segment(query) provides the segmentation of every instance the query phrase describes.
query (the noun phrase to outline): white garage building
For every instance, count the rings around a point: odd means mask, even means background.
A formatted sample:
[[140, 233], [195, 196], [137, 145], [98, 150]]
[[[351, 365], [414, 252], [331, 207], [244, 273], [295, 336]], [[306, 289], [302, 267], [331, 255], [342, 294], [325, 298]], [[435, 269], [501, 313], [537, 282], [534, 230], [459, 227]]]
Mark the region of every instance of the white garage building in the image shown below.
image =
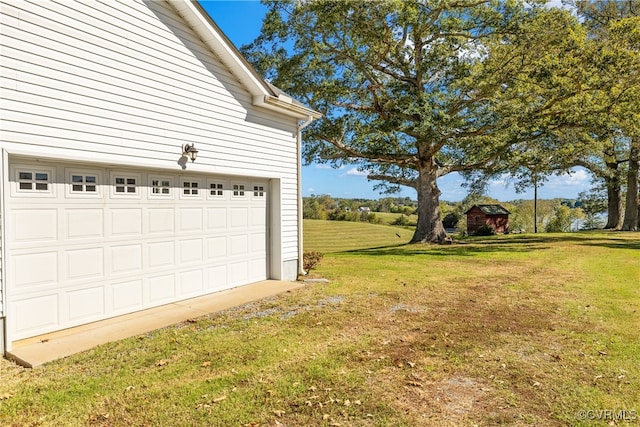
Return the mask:
[[[320, 115], [291, 99], [262, 80], [196, 2], [187, 0], [147, 1], [143, 0], [56, 2], [10, 0], [1, 2], [1, 94], [0, 169], [1, 261], [0, 314], [3, 351], [10, 351], [14, 341], [267, 279], [296, 280], [300, 260], [299, 151], [301, 128]], [[185, 147], [193, 146], [198, 151], [194, 162]]]

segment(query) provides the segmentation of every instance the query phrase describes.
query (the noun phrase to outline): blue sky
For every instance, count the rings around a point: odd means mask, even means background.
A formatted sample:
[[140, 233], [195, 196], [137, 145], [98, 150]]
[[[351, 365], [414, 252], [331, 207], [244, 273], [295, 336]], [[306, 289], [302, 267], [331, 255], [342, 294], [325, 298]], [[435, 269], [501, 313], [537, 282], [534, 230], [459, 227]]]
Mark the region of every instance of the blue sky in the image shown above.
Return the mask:
[[[386, 196], [372, 190], [376, 182], [367, 180], [366, 175], [359, 173], [354, 165], [336, 169], [323, 165], [303, 166], [302, 177], [303, 196], [327, 194], [340, 198], [355, 198], [376, 199]], [[233, 43], [238, 47], [251, 42], [259, 35], [266, 8], [259, 1], [203, 0], [199, 0], [202, 6]], [[589, 173], [585, 170], [580, 168], [570, 175], [552, 176], [539, 191], [539, 198], [575, 198], [579, 192], [587, 190], [591, 187]], [[533, 198], [533, 189], [523, 193], [516, 193], [512, 184], [507, 177], [490, 182], [487, 195], [502, 201]], [[438, 184], [442, 192], [441, 200], [454, 201], [462, 200], [466, 195], [466, 189], [460, 186], [464, 182], [458, 174], [451, 174], [439, 179]], [[414, 189], [406, 188], [396, 196], [417, 198]]]

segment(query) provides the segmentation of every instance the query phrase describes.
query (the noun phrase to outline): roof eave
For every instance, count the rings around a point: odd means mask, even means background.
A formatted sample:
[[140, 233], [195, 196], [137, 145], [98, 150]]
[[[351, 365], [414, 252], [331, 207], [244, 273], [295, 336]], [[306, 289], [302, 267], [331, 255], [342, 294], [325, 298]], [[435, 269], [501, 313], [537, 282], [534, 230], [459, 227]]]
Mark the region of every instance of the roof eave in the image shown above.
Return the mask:
[[301, 119], [318, 118], [322, 116], [320, 113], [296, 103], [289, 97], [274, 92], [269, 85], [246, 60], [243, 56], [197, 1], [193, 0], [166, 0], [191, 27], [202, 40], [218, 57], [231, 72], [245, 87], [251, 95], [253, 105], [277, 111], [286, 115]]
[[313, 110], [298, 104], [294, 103], [292, 98], [281, 96], [271, 96], [267, 95], [263, 96], [259, 95], [253, 97], [253, 105], [263, 107], [269, 109], [276, 110], [285, 114], [301, 119], [317, 119], [323, 116], [322, 114]]

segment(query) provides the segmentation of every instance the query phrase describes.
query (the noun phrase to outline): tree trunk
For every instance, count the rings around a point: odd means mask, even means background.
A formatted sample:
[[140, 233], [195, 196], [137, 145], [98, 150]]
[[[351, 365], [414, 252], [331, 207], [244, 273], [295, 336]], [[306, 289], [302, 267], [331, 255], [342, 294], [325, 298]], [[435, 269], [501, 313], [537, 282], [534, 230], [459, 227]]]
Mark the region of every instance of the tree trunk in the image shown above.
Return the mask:
[[612, 164], [608, 164], [609, 175], [604, 177], [607, 189], [607, 224], [605, 225], [605, 229], [619, 230], [622, 227], [623, 213], [622, 194], [618, 166], [617, 162]]
[[628, 174], [626, 204], [622, 230], [627, 231], [638, 231], [638, 206], [639, 202], [638, 187], [638, 176], [640, 168], [640, 138], [633, 138], [630, 152]]
[[433, 243], [442, 242], [447, 236], [442, 223], [440, 211], [439, 198], [441, 193], [437, 186], [437, 169], [433, 157], [427, 160], [420, 162], [416, 189], [418, 201], [418, 219], [416, 227], [411, 243]]

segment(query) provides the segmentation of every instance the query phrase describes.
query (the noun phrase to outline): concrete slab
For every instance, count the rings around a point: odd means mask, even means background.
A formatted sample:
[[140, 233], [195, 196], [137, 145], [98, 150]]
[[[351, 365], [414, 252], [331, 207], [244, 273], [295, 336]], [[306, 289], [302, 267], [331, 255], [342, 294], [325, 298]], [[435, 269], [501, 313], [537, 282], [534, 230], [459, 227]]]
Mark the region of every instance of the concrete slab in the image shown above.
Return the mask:
[[54, 360], [87, 350], [102, 344], [142, 334], [191, 319], [199, 317], [303, 287], [305, 283], [268, 280], [211, 294], [105, 320], [13, 342], [11, 351], [7, 352], [7, 357], [24, 366], [33, 368]]

